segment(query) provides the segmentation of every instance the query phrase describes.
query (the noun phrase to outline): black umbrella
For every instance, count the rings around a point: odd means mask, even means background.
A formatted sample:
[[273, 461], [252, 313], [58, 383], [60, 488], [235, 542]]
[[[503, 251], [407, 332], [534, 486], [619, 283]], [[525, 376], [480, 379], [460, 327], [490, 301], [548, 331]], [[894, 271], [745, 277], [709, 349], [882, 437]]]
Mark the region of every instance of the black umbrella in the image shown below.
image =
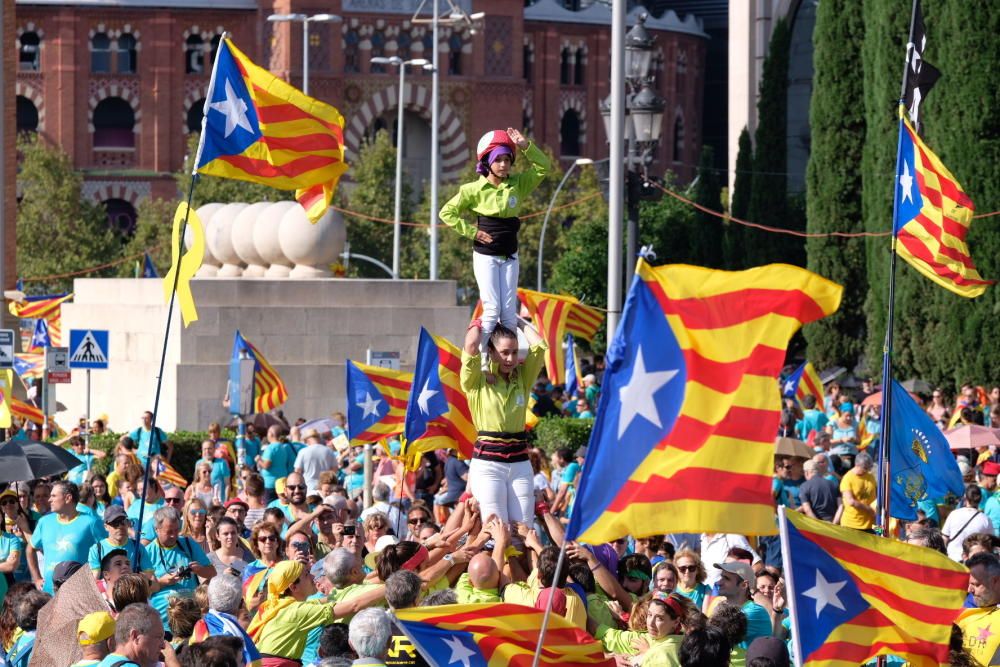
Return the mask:
[[[288, 429], [288, 425], [277, 417], [269, 413], [256, 413], [248, 415], [244, 418], [244, 423], [248, 424], [253, 424], [258, 433], [265, 433], [271, 425], [276, 425], [286, 430]], [[228, 423], [228, 428], [236, 429], [238, 426], [238, 420], [234, 418]]]
[[11, 440], [0, 445], [0, 482], [29, 481], [45, 477], [61, 474], [79, 465], [80, 461], [70, 452], [60, 447], [48, 443], [23, 440]]

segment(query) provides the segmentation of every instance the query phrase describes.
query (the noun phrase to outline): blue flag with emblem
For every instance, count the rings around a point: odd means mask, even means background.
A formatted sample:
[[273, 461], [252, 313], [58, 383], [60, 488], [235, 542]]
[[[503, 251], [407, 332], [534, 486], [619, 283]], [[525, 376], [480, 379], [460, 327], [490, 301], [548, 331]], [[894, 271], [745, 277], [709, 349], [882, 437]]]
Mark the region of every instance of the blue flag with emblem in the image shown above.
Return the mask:
[[31, 341], [31, 348], [46, 348], [52, 346], [47, 321], [42, 318], [37, 319]]
[[916, 511], [919, 503], [927, 500], [940, 503], [950, 496], [961, 497], [964, 491], [964, 484], [962, 474], [943, 434], [928, 415], [899, 383], [893, 380], [891, 387], [891, 411], [890, 464], [891, 472], [890, 513], [892, 517], [912, 521], [917, 519]]

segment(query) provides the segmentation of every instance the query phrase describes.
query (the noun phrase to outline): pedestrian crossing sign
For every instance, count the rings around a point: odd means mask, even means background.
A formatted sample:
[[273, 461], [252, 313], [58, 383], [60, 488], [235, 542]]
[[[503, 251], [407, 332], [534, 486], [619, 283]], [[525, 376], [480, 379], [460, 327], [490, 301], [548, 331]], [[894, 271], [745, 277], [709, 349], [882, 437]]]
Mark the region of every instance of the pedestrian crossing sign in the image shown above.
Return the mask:
[[109, 334], [108, 330], [70, 330], [70, 348], [71, 352], [69, 362], [70, 368], [85, 369], [107, 369], [109, 365], [108, 356], [108, 346]]

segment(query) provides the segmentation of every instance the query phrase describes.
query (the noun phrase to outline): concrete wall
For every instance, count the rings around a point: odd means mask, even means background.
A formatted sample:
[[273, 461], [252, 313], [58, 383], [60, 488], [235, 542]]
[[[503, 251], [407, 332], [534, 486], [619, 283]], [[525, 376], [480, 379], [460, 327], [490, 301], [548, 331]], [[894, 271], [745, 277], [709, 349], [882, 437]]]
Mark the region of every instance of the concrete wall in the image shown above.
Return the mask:
[[[167, 430], [195, 430], [226, 416], [220, 403], [225, 391], [234, 334], [236, 328], [263, 353], [285, 382], [290, 397], [283, 409], [288, 418], [326, 416], [345, 407], [344, 363], [347, 358], [364, 361], [367, 349], [400, 351], [403, 369], [413, 369], [420, 326], [459, 343], [469, 320], [468, 307], [455, 305], [455, 285], [453, 281], [198, 279], [191, 282], [200, 320], [183, 329], [176, 309], [171, 327], [157, 423]], [[142, 411], [152, 408], [167, 313], [160, 279], [76, 279], [74, 302], [63, 305], [63, 330], [90, 328], [110, 330], [110, 369], [92, 371], [92, 415], [107, 413], [114, 431], [137, 427]], [[86, 411], [85, 371], [73, 370], [73, 383], [59, 386], [57, 397], [67, 405], [69, 422]]]

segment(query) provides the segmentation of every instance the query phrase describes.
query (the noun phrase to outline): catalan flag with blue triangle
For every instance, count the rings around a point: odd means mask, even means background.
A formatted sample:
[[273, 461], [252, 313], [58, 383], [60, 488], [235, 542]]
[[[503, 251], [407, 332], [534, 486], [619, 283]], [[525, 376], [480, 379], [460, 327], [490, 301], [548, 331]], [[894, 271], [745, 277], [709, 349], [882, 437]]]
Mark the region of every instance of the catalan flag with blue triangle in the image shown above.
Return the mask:
[[242, 646], [242, 663], [248, 667], [259, 667], [262, 663], [262, 657], [254, 642], [243, 628], [235, 617], [229, 614], [209, 609], [195, 625], [189, 643], [193, 645], [205, 640], [210, 636], [217, 636], [221, 635], [235, 637], [241, 640]]
[[793, 639], [797, 663], [805, 667], [843, 667], [862, 664], [878, 655], [894, 655], [904, 659], [913, 667], [937, 667], [949, 664], [949, 643], [953, 624], [962, 610], [969, 579], [969, 571], [940, 552], [810, 518], [779, 507], [782, 546]]
[[288, 393], [284, 383], [278, 374], [256, 347], [242, 336], [238, 329], [235, 333], [231, 359], [250, 358], [255, 359], [253, 408], [255, 413], [264, 413], [276, 408], [283, 404], [288, 398]]
[[787, 398], [793, 398], [799, 405], [807, 395], [813, 395], [819, 407], [823, 405], [823, 385], [816, 370], [810, 362], [806, 361], [787, 377], [782, 388], [782, 397]]
[[38, 353], [15, 353], [14, 358], [13, 367], [16, 374], [21, 378], [22, 382], [31, 379], [40, 379], [44, 370], [45, 361], [44, 354]]
[[38, 318], [35, 322], [33, 334], [31, 339], [30, 352], [34, 352], [53, 346], [50, 336], [48, 324], [45, 319]]
[[828, 316], [838, 308], [843, 288], [815, 274], [794, 266], [779, 264], [732, 272], [682, 265], [651, 266], [641, 258], [607, 360], [599, 407], [566, 538], [597, 544], [627, 535], [645, 536], [667, 532], [699, 532], [762, 535], [775, 533], [772, 481], [775, 432], [780, 418], [781, 400], [774, 387], [790, 339], [803, 324]]
[[891, 385], [890, 454], [890, 513], [892, 517], [910, 521], [916, 521], [917, 502], [928, 497], [937, 501], [948, 497], [961, 498], [965, 488], [961, 471], [944, 435], [926, 412], [897, 381], [893, 380]]
[[158, 272], [149, 254], [144, 252], [143, 268], [141, 278], [158, 278], [159, 276]]
[[340, 176], [345, 172], [343, 130], [345, 120], [336, 108], [308, 96], [254, 63], [234, 45], [228, 37], [220, 43], [206, 97], [201, 138], [195, 162], [197, 172], [222, 177], [254, 182], [280, 189], [296, 190], [296, 197], [312, 222], [317, 221], [328, 208]]
[[375, 442], [387, 437], [401, 434], [403, 430], [407, 405], [413, 381], [413, 374], [347, 360], [346, 367], [347, 397], [347, 433], [352, 445], [361, 445]]
[[[393, 612], [399, 627], [410, 639], [423, 657], [436, 667], [460, 664], [464, 667], [502, 667], [531, 665], [545, 613], [541, 610], [515, 604], [489, 603], [481, 604], [447, 605], [401, 609]], [[557, 614], [552, 614], [549, 619], [539, 664], [546, 667], [553, 665], [615, 667], [615, 659], [605, 657], [602, 645], [584, 630]]]
[[72, 298], [73, 294], [35, 296], [27, 296], [21, 301], [11, 300], [8, 305], [9, 311], [13, 316], [23, 319], [45, 319], [52, 347], [59, 347], [62, 341], [61, 336], [61, 307], [63, 303]]
[[899, 106], [899, 136], [893, 232], [895, 236], [894, 246], [896, 253], [926, 278], [958, 295], [971, 298], [981, 295], [995, 281], [983, 280], [974, 265], [966, 240], [974, 211], [974, 204], [951, 173], [918, 135], [906, 117], [906, 109]]
[[441, 448], [457, 449], [463, 458], [470, 458], [478, 433], [473, 423], [468, 401], [460, 386], [461, 352], [454, 344], [440, 336], [436, 336], [421, 327], [412, 389], [407, 406], [404, 431], [405, 445], [403, 455], [408, 467], [413, 468], [419, 464], [419, 454]]

